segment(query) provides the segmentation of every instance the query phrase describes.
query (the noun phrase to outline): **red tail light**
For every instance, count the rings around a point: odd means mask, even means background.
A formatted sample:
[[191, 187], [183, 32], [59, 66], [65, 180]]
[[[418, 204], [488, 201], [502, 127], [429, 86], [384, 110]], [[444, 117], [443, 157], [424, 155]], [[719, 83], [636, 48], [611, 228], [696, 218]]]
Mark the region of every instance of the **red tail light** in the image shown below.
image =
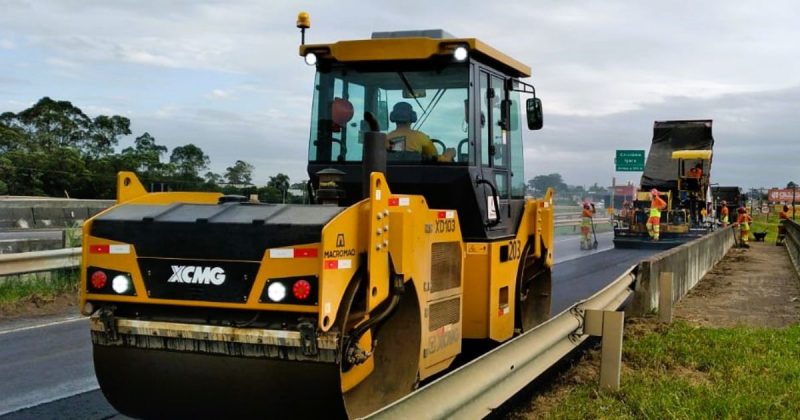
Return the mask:
[[107, 276], [104, 272], [100, 271], [95, 271], [91, 276], [90, 280], [93, 288], [98, 289], [102, 289], [106, 286], [107, 282]]
[[296, 280], [292, 288], [292, 291], [295, 298], [299, 300], [304, 300], [308, 298], [311, 292], [311, 284], [306, 280]]

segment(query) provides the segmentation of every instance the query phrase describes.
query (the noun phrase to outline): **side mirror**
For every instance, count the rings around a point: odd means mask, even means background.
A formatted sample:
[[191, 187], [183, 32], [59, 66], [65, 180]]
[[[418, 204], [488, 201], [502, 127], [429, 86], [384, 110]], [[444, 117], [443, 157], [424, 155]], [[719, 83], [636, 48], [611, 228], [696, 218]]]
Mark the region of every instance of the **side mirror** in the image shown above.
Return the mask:
[[541, 100], [535, 97], [527, 99], [526, 104], [526, 112], [528, 128], [531, 130], [540, 130], [543, 126], [543, 117]]

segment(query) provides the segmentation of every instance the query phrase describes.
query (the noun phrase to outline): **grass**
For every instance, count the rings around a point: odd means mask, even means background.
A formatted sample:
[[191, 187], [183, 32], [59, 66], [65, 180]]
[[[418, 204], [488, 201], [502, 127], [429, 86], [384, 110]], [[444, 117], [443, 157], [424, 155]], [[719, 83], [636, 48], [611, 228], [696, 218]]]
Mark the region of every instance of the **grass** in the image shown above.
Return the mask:
[[800, 324], [782, 329], [772, 329], [741, 327], [727, 329], [694, 327], [682, 322], [677, 322], [671, 326], [626, 338], [623, 353], [624, 364], [620, 392], [597, 392], [597, 381], [589, 381], [571, 388], [549, 407], [543, 415], [549, 418], [655, 419], [736, 418], [763, 418], [767, 419], [798, 418], [800, 408]]
[[765, 241], [774, 243], [777, 237], [777, 230], [779, 223], [778, 213], [772, 212], [766, 215], [758, 212], [752, 215], [753, 220], [751, 228], [751, 232], [760, 232], [767, 231], [767, 235]]
[[28, 299], [49, 299], [64, 293], [77, 293], [79, 286], [79, 276], [77, 270], [60, 270], [49, 273], [40, 273], [16, 276], [0, 277], [0, 304], [11, 304]]

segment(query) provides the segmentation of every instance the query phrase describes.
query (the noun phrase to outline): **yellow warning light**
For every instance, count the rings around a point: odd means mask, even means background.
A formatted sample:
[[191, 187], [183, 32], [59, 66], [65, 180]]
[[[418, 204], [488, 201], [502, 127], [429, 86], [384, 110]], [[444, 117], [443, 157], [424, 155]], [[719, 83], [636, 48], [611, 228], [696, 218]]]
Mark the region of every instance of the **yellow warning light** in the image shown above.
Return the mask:
[[296, 23], [297, 27], [302, 29], [306, 29], [310, 28], [310, 17], [308, 13], [306, 12], [300, 12], [297, 17], [297, 21]]

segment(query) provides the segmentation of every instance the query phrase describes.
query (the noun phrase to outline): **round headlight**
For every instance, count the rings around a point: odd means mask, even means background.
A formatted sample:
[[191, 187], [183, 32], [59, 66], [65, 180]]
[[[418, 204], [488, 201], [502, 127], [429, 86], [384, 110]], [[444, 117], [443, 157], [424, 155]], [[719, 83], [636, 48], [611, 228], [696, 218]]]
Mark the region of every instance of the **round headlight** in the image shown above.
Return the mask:
[[463, 61], [467, 58], [468, 54], [468, 52], [466, 48], [462, 46], [458, 46], [454, 51], [453, 54], [454, 58], [458, 61]]
[[112, 288], [115, 292], [119, 294], [123, 294], [129, 291], [131, 287], [131, 283], [129, 277], [121, 274], [116, 276], [112, 280]]
[[279, 302], [283, 300], [286, 296], [286, 287], [282, 283], [278, 282], [272, 282], [268, 287], [267, 292], [269, 299], [275, 302]]
[[307, 65], [315, 65], [317, 62], [317, 56], [313, 53], [310, 52], [306, 54], [304, 58]]

